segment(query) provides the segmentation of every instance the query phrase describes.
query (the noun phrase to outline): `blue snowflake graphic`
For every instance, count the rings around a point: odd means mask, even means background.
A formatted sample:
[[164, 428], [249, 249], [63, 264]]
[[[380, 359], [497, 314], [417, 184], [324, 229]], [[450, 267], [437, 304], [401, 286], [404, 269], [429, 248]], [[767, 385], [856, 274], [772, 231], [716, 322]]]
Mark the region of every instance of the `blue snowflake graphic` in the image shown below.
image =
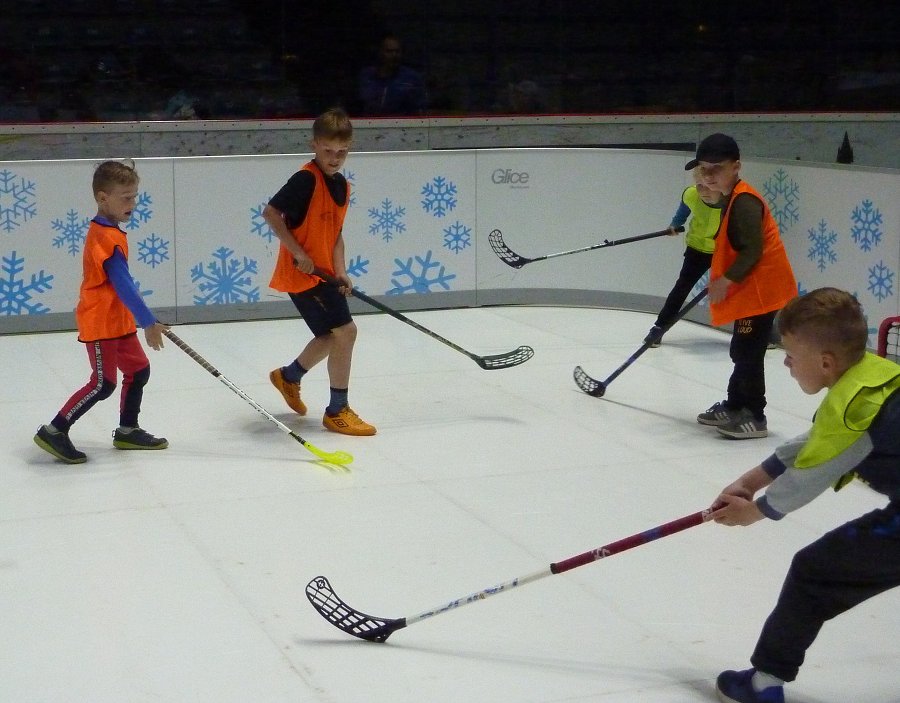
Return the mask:
[[346, 269], [348, 274], [356, 278], [360, 277], [364, 274], [368, 273], [368, 267], [371, 262], [367, 259], [363, 259], [360, 255], [349, 261]]
[[878, 209], [873, 207], [873, 203], [869, 200], [865, 200], [854, 209], [851, 216], [851, 237], [858, 245], [862, 251], [869, 251], [874, 246], [879, 244], [883, 235], [879, 228], [883, 221], [882, 213]]
[[763, 192], [772, 214], [778, 224], [780, 229], [784, 231], [799, 220], [799, 210], [798, 206], [799, 192], [799, 185], [791, 179], [783, 169], [778, 169], [763, 185]]
[[813, 243], [808, 252], [808, 256], [809, 260], [817, 262], [817, 267], [820, 272], [825, 270], [828, 264], [837, 262], [837, 254], [832, 247], [837, 241], [838, 235], [833, 230], [829, 231], [826, 221], [822, 219], [816, 229], [808, 229], [808, 239]]
[[880, 261], [868, 270], [868, 284], [867, 288], [879, 302], [893, 295], [893, 281], [895, 273], [886, 266], [883, 261]]
[[54, 231], [60, 232], [59, 236], [55, 237], [52, 242], [54, 247], [59, 248], [67, 246], [69, 255], [75, 256], [80, 250], [81, 246], [85, 240], [88, 228], [90, 224], [90, 218], [80, 218], [76, 210], [69, 210], [66, 215], [66, 219], [62, 220], [56, 219], [51, 222], [51, 226]]
[[271, 243], [275, 238], [275, 234], [261, 214], [266, 206], [267, 202], [260, 203], [258, 207], [250, 207], [251, 219], [251, 233], [265, 239]]
[[444, 238], [444, 247], [457, 253], [467, 247], [471, 246], [471, 228], [467, 227], [457, 220], [456, 222], [443, 230]]
[[252, 274], [258, 273], [256, 261], [245, 257], [241, 261], [233, 257], [234, 250], [222, 246], [213, 253], [213, 261], [206, 263], [204, 271], [203, 261], [191, 268], [191, 281], [195, 283], [199, 282], [198, 288], [201, 295], [194, 295], [194, 305], [201, 305], [246, 302], [255, 302], [259, 300], [259, 287], [252, 287]]
[[155, 233], [138, 242], [139, 248], [138, 259], [143, 262], [154, 268], [164, 261], [169, 260], [169, 240], [164, 240]]
[[33, 296], [51, 289], [54, 276], [45, 274], [43, 270], [36, 274], [32, 274], [28, 283], [16, 277], [24, 271], [25, 258], [18, 257], [16, 251], [12, 251], [10, 257], [2, 257], [2, 271], [4, 275], [0, 280], [0, 314], [9, 316], [24, 314], [45, 314], [51, 310], [40, 302], [33, 300]]
[[373, 235], [380, 233], [384, 241], [392, 241], [394, 232], [401, 233], [406, 230], [406, 225], [402, 222], [402, 218], [406, 213], [405, 208], [397, 206], [393, 207], [392, 201], [386, 198], [381, 204], [380, 209], [376, 208], [369, 208], [368, 215], [373, 221], [369, 228], [369, 233]]
[[799, 279], [797, 282], [798, 292], [797, 290], [797, 295], [800, 296], [806, 295], [809, 291], [803, 284]]
[[443, 177], [437, 176], [423, 186], [421, 193], [426, 198], [421, 201], [423, 209], [427, 212], [431, 212], [434, 216], [439, 218], [445, 216], [448, 211], [454, 209], [457, 204], [456, 193], [457, 195], [457, 186]]
[[0, 226], [4, 231], [9, 232], [37, 214], [35, 198], [36, 183], [19, 177], [5, 168], [0, 174]]
[[350, 189], [350, 199], [348, 207], [353, 207], [357, 202], [357, 198], [355, 190], [356, 180], [356, 174], [346, 169], [341, 172], [352, 187]]
[[[429, 250], [424, 257], [417, 256], [407, 259], [405, 263], [398, 259], [394, 260], [398, 267], [391, 275], [408, 279], [408, 283], [404, 283], [396, 278], [390, 279], [395, 287], [387, 291], [387, 295], [398, 295], [410, 292], [417, 293], [431, 293], [431, 286], [438, 286], [450, 291], [449, 281], [456, 278], [455, 274], [445, 274], [445, 268], [440, 262], [431, 260], [433, 251]], [[418, 269], [414, 271], [414, 261]]]
[[136, 205], [129, 220], [124, 226], [127, 229], [134, 229], [139, 228], [142, 224], [147, 222], [151, 219], [153, 212], [149, 207], [153, 202], [150, 194], [145, 191], [138, 194]]

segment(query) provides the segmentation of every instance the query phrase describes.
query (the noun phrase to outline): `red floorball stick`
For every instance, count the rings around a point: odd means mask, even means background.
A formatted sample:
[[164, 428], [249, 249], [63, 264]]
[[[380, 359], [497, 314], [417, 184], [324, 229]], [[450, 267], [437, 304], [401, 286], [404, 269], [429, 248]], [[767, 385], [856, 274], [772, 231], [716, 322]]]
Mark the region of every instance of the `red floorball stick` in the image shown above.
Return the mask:
[[555, 563], [546, 568], [468, 595], [417, 615], [394, 619], [371, 616], [354, 609], [337, 596], [327, 578], [319, 576], [311, 580], [306, 587], [307, 598], [319, 614], [343, 632], [368, 641], [383, 642], [394, 632], [417, 622], [532, 582], [554, 574], [559, 574], [698, 525], [706, 521], [710, 515], [710, 510], [703, 510]]

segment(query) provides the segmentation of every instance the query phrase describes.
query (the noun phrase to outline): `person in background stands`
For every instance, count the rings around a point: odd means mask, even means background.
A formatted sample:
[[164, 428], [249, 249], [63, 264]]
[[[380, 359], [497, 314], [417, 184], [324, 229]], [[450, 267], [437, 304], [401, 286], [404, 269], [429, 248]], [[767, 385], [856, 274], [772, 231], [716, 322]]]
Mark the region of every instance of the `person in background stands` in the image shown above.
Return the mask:
[[417, 71], [401, 63], [402, 47], [399, 38], [394, 35], [388, 35], [382, 38], [378, 54], [378, 64], [363, 68], [359, 75], [359, 93], [363, 114], [367, 116], [414, 116], [424, 114], [427, 104], [425, 85], [422, 75]]

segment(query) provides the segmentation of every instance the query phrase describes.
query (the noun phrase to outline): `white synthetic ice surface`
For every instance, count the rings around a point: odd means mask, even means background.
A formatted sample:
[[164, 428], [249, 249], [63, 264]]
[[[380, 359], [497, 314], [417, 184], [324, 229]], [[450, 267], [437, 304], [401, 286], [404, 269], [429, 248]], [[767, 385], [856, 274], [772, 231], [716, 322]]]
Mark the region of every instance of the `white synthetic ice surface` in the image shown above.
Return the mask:
[[[722, 668], [744, 668], [794, 552], [826, 530], [885, 502], [861, 484], [825, 496], [783, 520], [738, 529], [707, 524], [412, 625], [379, 646], [349, 637], [318, 616], [303, 595], [308, 579], [325, 574], [343, 599], [362, 611], [386, 617], [407, 617], [708, 506], [722, 487], [770, 453], [777, 443], [805, 430], [819, 398], [804, 396], [783, 367], [780, 350], [768, 354], [769, 439], [733, 442], [694, 422], [696, 414], [723, 397], [730, 366], [727, 334], [683, 321], [609, 386], [603, 400], [581, 394], [571, 379], [576, 364], [603, 380], [638, 348], [652, 316], [596, 309], [517, 307], [410, 313], [416, 321], [477, 354], [497, 354], [531, 344], [537, 355], [523, 366], [494, 372], [386, 315], [360, 315], [350, 399], [354, 408], [380, 431], [373, 439], [328, 434], [319, 424], [329, 389], [323, 364], [303, 381], [308, 418], [291, 414], [266, 378], [272, 368], [287, 363], [310, 337], [301, 320], [179, 326], [177, 333], [238, 386], [314, 445], [356, 455], [348, 471], [324, 465], [171, 343], [150, 355], [153, 373], [144, 398], [141, 425], [171, 442], [166, 452], [128, 452], [112, 449], [110, 434], [117, 421], [118, 394], [94, 408], [71, 431], [73, 442], [90, 456], [86, 465], [62, 466], [31, 443], [34, 432], [88, 376], [84, 350], [72, 333], [0, 337], [4, 389], [0, 491], [0, 701], [12, 703], [74, 702], [359, 703], [527, 702], [678, 703], [715, 700], [712, 681]], [[793, 703], [900, 702], [900, 591], [872, 600], [826, 625], [787, 697]]]

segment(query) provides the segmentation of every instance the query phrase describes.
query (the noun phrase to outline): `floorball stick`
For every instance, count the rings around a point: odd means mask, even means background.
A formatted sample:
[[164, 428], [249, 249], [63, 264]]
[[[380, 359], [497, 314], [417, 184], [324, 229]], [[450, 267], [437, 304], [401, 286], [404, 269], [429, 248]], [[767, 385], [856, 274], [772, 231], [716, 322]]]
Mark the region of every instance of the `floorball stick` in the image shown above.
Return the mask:
[[306, 595], [315, 610], [333, 625], [347, 634], [369, 641], [383, 642], [394, 632], [420, 621], [552, 575], [561, 573], [701, 524], [708, 519], [709, 510], [703, 510], [555, 563], [542, 570], [513, 579], [457, 599], [417, 615], [394, 619], [371, 616], [354, 609], [338, 597], [327, 578], [319, 576], [311, 580], [306, 587]]
[[[419, 324], [397, 311], [373, 298], [351, 287], [351, 294], [355, 297], [426, 334], [432, 338], [467, 356], [478, 364], [482, 369], [491, 370], [503, 369], [519, 365], [527, 361], [533, 357], [535, 351], [529, 346], [521, 346], [514, 350], [503, 354], [481, 356], [473, 353]], [[323, 271], [316, 269], [313, 273], [328, 283], [337, 286], [343, 285], [336, 278]]]
[[343, 466], [353, 461], [353, 456], [343, 451], [327, 452], [315, 446], [293, 431], [250, 397], [246, 393], [227, 378], [177, 335], [168, 328], [162, 333], [211, 374], [244, 400], [267, 419], [304, 446], [310, 452], [324, 461], [334, 464]]
[[[639, 349], [635, 352], [619, 367], [603, 381], [595, 379], [586, 373], [580, 365], [575, 368], [573, 374], [574, 380], [581, 390], [594, 397], [603, 397], [609, 384], [623, 372], [651, 346], [652, 342], [645, 341]], [[677, 321], [681, 319], [707, 295], [708, 291], [705, 287], [701, 292], [694, 297], [678, 314], [676, 318], [662, 330], [662, 334], [668, 331]]]
[[[614, 240], [605, 240], [601, 243], [571, 250], [548, 254], [534, 258], [524, 257], [512, 251], [504, 242], [501, 230], [495, 229], [490, 233], [488, 238], [491, 246], [496, 255], [505, 263], [514, 268], [521, 268], [530, 263], [543, 260], [629, 243], [663, 236], [672, 234], [673, 229], [667, 229], [655, 232]], [[674, 232], [683, 232], [685, 227], [676, 227]]]

